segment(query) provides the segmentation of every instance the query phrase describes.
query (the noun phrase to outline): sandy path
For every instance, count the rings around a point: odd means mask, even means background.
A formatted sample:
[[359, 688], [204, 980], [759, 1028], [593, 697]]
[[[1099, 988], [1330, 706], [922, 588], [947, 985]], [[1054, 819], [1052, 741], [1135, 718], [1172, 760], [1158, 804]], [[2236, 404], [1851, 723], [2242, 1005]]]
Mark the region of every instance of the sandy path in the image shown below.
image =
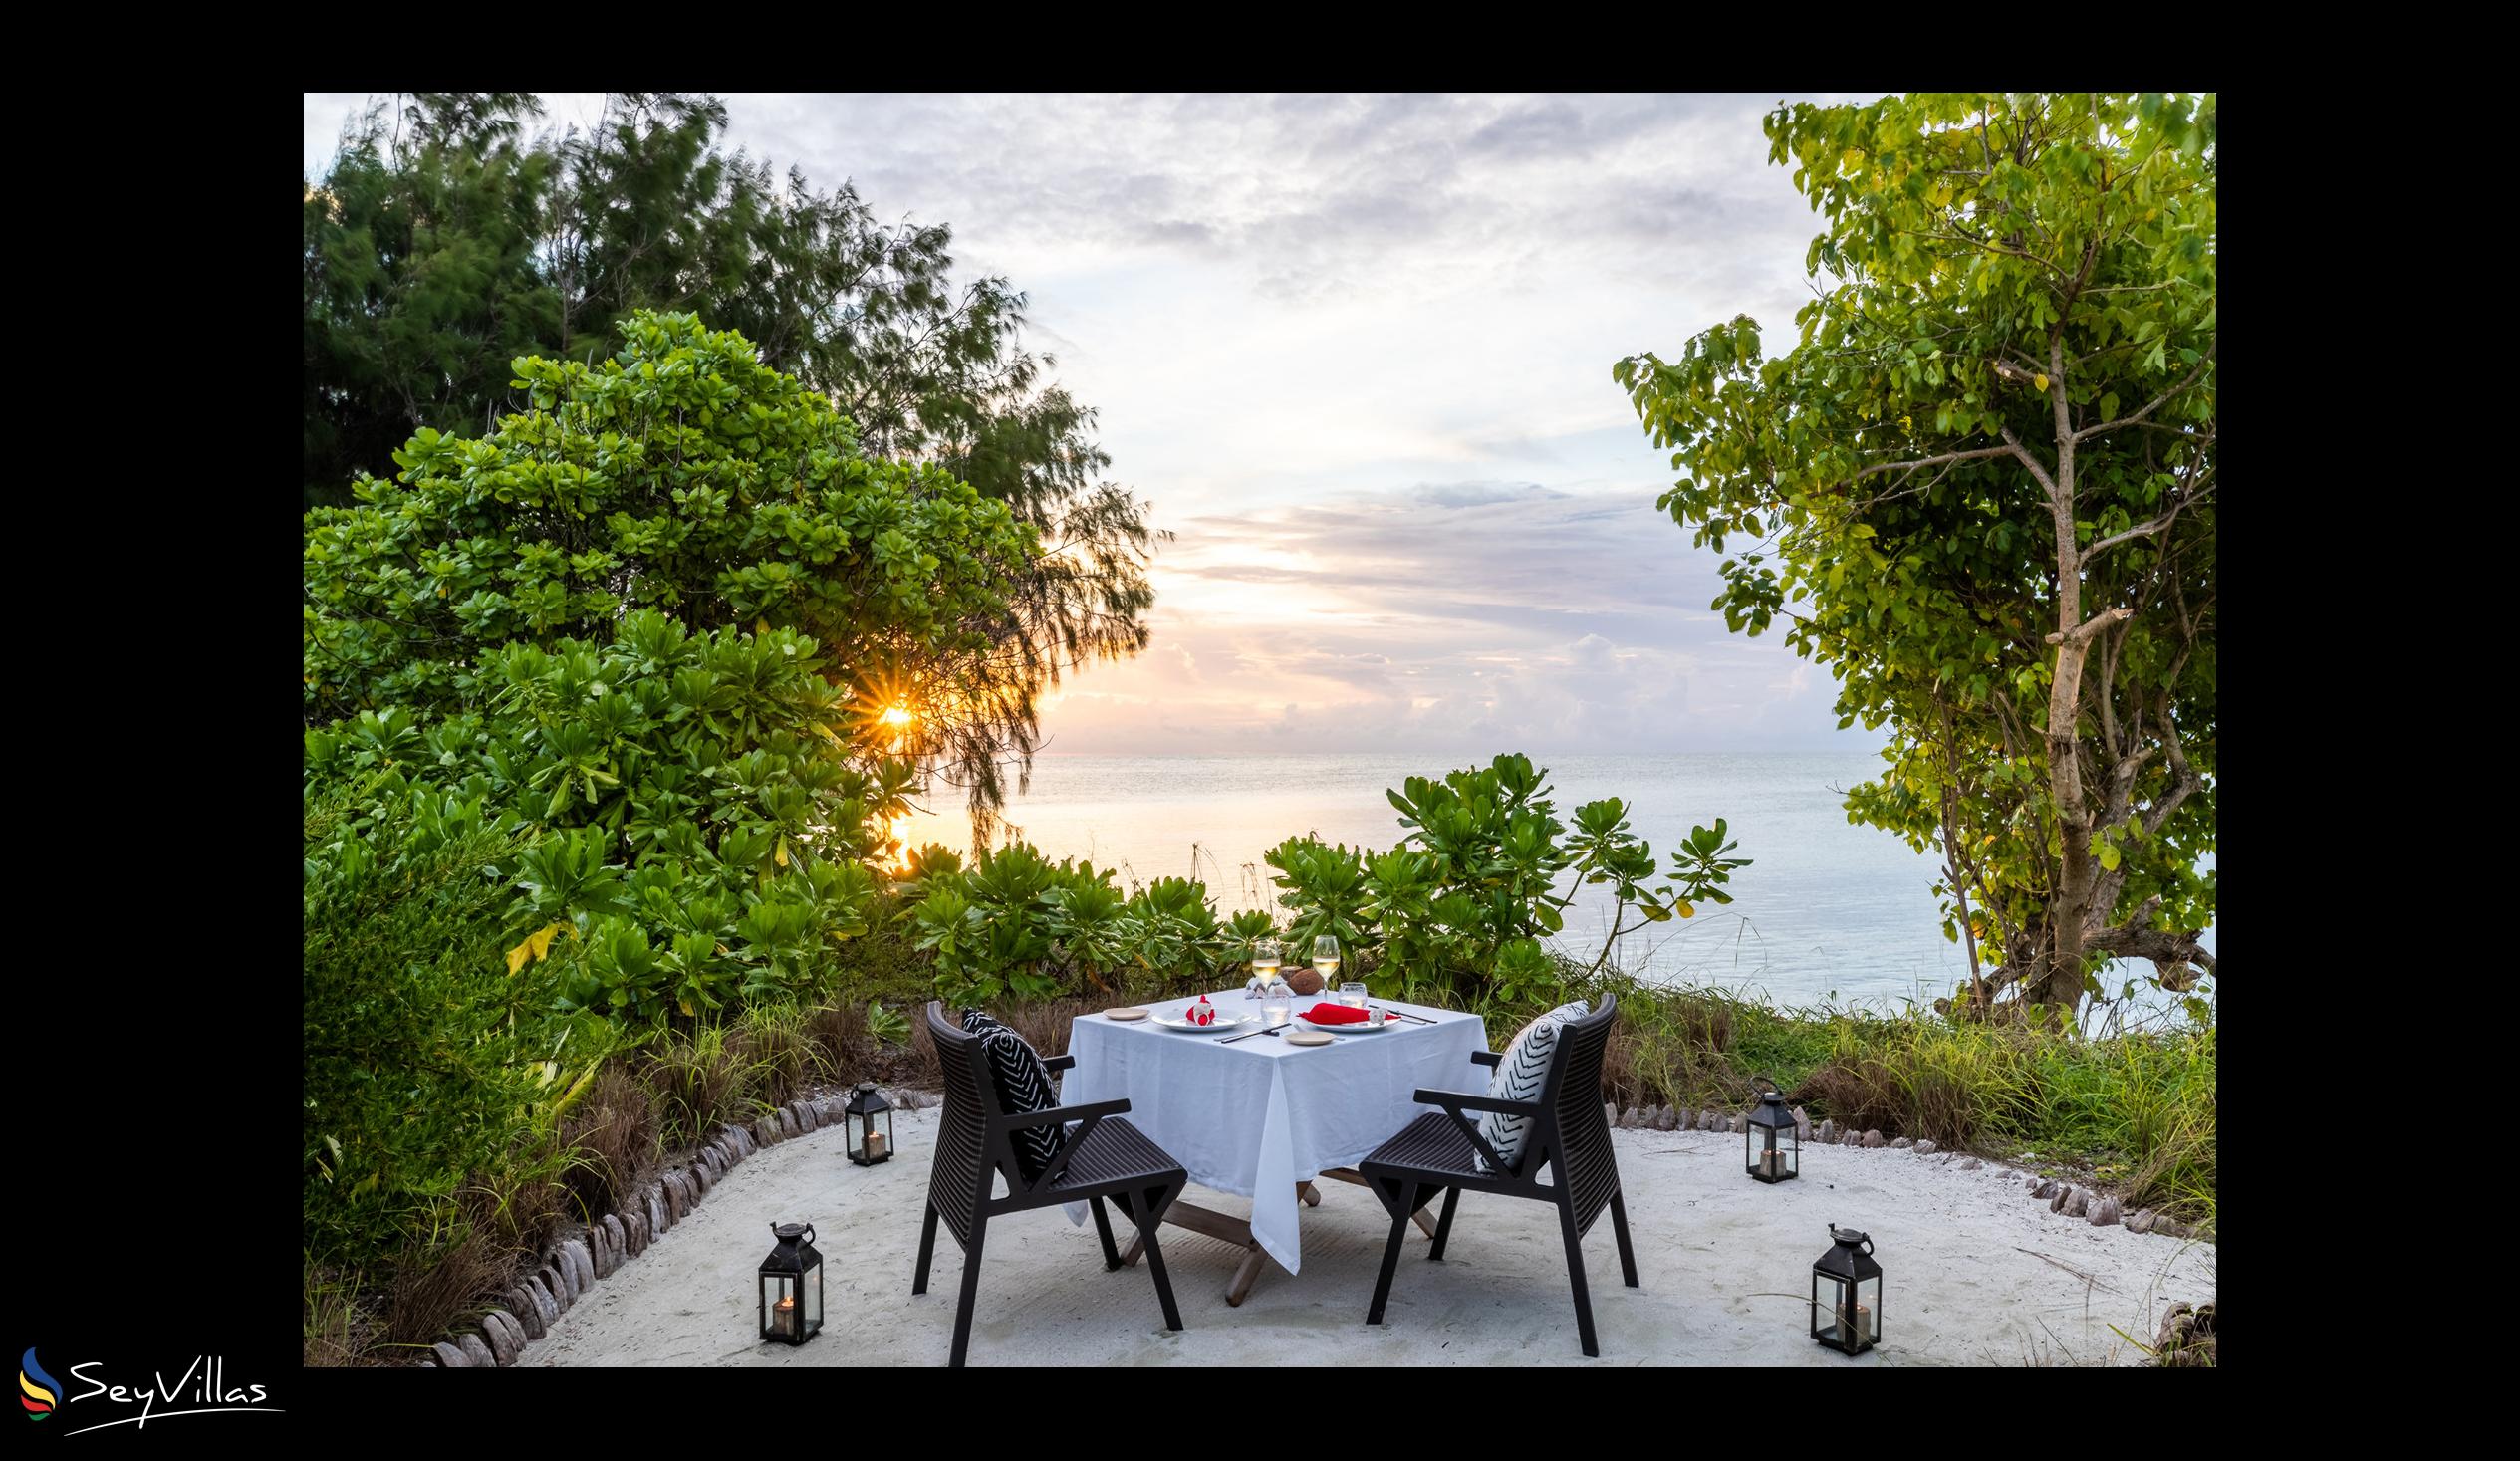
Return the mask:
[[[1624, 1289], [1607, 1211], [1584, 1244], [1604, 1363], [1910, 1364], [2129, 1363], [2142, 1358], [2110, 1329], [2148, 1339], [2168, 1302], [2213, 1297], [2214, 1248], [2056, 1216], [1993, 1165], [1965, 1172], [1948, 1156], [1840, 1146], [1807, 1147], [1802, 1179], [1769, 1187], [1741, 1174], [1737, 1135], [1616, 1131], [1642, 1288]], [[992, 1223], [971, 1346], [972, 1364], [1139, 1365], [1180, 1363], [1582, 1364], [1554, 1212], [1547, 1204], [1464, 1193], [1444, 1263], [1425, 1260], [1426, 1239], [1412, 1229], [1383, 1328], [1363, 1324], [1388, 1220], [1365, 1188], [1324, 1182], [1322, 1206], [1306, 1211], [1302, 1274], [1268, 1268], [1244, 1306], [1228, 1308], [1222, 1292], [1239, 1251], [1174, 1227], [1162, 1231], [1185, 1330], [1167, 1333], [1143, 1267], [1105, 1273], [1094, 1233], [1051, 1209]], [[688, 1218], [600, 1285], [522, 1355], [521, 1364], [813, 1366], [876, 1363], [943, 1364], [947, 1358], [962, 1255], [942, 1228], [928, 1294], [909, 1295], [936, 1111], [895, 1111], [899, 1155], [872, 1169], [849, 1165], [838, 1126], [791, 1140], [743, 1160]], [[1805, 1333], [1810, 1263], [1826, 1250], [1830, 1221], [1870, 1231], [1886, 1273], [1884, 1344], [1855, 1361], [1822, 1349]], [[830, 1318], [824, 1335], [801, 1348], [756, 1340], [753, 1274], [779, 1221], [814, 1221], [825, 1257]], [[1192, 1186], [1189, 1200], [1246, 1214], [1248, 1202]]]

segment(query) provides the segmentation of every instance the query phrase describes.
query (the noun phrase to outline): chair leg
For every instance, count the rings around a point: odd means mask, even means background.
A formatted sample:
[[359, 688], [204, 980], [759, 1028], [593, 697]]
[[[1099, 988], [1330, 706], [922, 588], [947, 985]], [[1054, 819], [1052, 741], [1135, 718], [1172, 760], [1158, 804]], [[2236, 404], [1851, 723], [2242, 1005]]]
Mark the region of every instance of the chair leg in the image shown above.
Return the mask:
[[926, 1207], [917, 1259], [912, 1295], [922, 1295], [926, 1292], [939, 1213], [931, 1203]]
[[1106, 1261], [1107, 1271], [1117, 1271], [1123, 1264], [1115, 1243], [1103, 1197], [1096, 1196], [1090, 1199], [1096, 1226]]
[[1402, 1183], [1400, 1189], [1400, 1199], [1393, 1209], [1392, 1222], [1367, 1321], [1370, 1326], [1383, 1324], [1388, 1295], [1416, 1203], [1417, 1183]]
[[1631, 1288], [1640, 1287], [1624, 1207], [1624, 1195], [1615, 1191], [1611, 1199], [1611, 1208], [1625, 1285]]
[[1599, 1352], [1581, 1245], [1581, 1238], [1569, 1203], [1561, 1202], [1559, 1209], [1573, 1295], [1579, 1323], [1579, 1333], [1584, 1354], [1588, 1357], [1599, 1357]]
[[1428, 1256], [1430, 1260], [1441, 1260], [1461, 1190], [1457, 1185], [1447, 1188], [1437, 1227]]
[[1158, 1243], [1156, 1230], [1160, 1225], [1160, 1214], [1169, 1204], [1172, 1194], [1157, 1188], [1143, 1206], [1143, 1214], [1137, 1221], [1144, 1255], [1155, 1285], [1167, 1328], [1177, 1333], [1183, 1328]]
[[966, 1247], [958, 1308], [953, 1336], [949, 1367], [959, 1368], [964, 1366], [974, 1312], [985, 1232], [985, 1221], [975, 1225], [970, 1243]]

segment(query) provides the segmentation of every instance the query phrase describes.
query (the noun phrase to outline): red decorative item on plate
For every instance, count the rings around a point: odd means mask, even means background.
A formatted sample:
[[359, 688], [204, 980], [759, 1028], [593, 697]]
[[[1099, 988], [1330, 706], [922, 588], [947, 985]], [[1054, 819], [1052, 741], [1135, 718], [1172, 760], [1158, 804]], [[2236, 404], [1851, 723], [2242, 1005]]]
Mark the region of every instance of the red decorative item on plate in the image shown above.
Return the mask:
[[1315, 1024], [1328, 1025], [1366, 1022], [1369, 1018], [1369, 1012], [1363, 1009], [1325, 1002], [1316, 1005], [1303, 1013], [1303, 1018]]
[[1212, 1025], [1216, 1018], [1216, 1010], [1204, 995], [1198, 1001], [1184, 1010], [1183, 1017], [1187, 1023], [1196, 1026], [1205, 1026]]

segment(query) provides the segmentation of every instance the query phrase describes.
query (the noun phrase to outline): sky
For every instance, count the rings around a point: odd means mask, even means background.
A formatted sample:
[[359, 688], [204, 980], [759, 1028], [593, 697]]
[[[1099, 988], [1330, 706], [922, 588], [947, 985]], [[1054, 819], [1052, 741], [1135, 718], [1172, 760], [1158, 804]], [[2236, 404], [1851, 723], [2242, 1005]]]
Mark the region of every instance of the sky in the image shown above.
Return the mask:
[[[1152, 522], [1176, 535], [1154, 558], [1153, 643], [1139, 658], [1074, 675], [1045, 706], [1051, 754], [1419, 750], [1474, 754], [1872, 749], [1876, 735], [1836, 730], [1831, 677], [1768, 636], [1734, 636], [1711, 609], [1718, 561], [1652, 505], [1674, 475], [1610, 374], [1625, 355], [1677, 352], [1693, 333], [1746, 312], [1781, 346], [1809, 292], [1801, 264], [1819, 222], [1768, 155], [1760, 121], [1778, 96], [1091, 96], [728, 94], [729, 144], [802, 170], [819, 190], [851, 178], [879, 217], [951, 224], [958, 272], [1002, 274], [1030, 296], [1028, 344], [1057, 358], [1053, 376], [1097, 410], [1112, 477], [1152, 502]], [[360, 95], [307, 94], [304, 165], [319, 171]], [[545, 93], [551, 124], [594, 122], [599, 96]]]

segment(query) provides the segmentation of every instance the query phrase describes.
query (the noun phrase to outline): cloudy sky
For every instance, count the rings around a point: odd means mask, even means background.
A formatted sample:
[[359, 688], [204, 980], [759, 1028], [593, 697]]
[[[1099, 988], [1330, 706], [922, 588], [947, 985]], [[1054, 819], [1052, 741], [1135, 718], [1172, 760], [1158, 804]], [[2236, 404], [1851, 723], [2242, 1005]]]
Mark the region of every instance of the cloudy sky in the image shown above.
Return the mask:
[[[959, 267], [1004, 274], [1032, 296], [1030, 340], [1079, 398], [1099, 408], [1113, 476], [1153, 501], [1156, 521], [1178, 535], [1155, 561], [1154, 646], [1140, 659], [1076, 677], [1045, 716], [1055, 752], [1529, 750], [1535, 753], [1870, 748], [1873, 736], [1836, 730], [1829, 677], [1768, 638], [1730, 636], [1711, 610], [1715, 560], [1651, 505], [1672, 474], [1610, 376], [1614, 361], [1644, 349], [1673, 354], [1693, 332], [1746, 311], [1782, 341], [1807, 294], [1800, 264], [1817, 223], [1767, 152], [1759, 121], [1777, 97], [915, 97], [732, 94], [731, 144], [803, 169], [818, 188], [852, 177], [879, 216], [950, 223]], [[319, 169], [359, 96], [307, 96], [304, 163]], [[600, 98], [546, 94], [552, 123], [594, 122]]]

